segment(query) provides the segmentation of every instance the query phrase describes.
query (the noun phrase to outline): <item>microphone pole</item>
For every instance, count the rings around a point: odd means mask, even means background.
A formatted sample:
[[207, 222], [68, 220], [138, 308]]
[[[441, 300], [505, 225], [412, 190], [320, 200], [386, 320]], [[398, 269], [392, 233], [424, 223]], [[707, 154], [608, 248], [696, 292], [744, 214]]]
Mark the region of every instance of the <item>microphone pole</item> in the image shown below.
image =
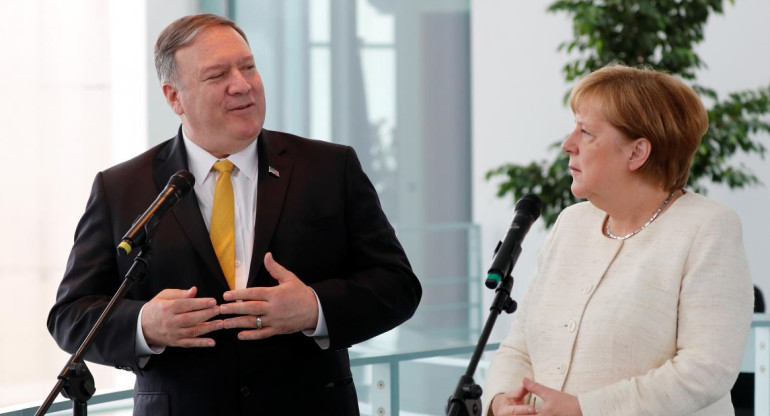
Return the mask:
[[534, 221], [539, 217], [542, 206], [541, 200], [533, 194], [527, 194], [516, 203], [514, 219], [508, 232], [503, 242], [498, 243], [492, 265], [489, 271], [486, 286], [491, 289], [495, 289], [496, 295], [490, 308], [490, 312], [466, 371], [460, 378], [454, 392], [447, 401], [446, 410], [446, 416], [480, 416], [482, 408], [481, 400], [482, 388], [474, 381], [473, 376], [488, 342], [489, 337], [499, 315], [504, 311], [509, 314], [514, 312], [517, 307], [516, 302], [510, 297], [513, 284], [513, 279], [511, 272], [521, 252], [521, 242]]
[[94, 378], [82, 358], [85, 353], [92, 343], [105, 322], [113, 312], [118, 302], [124, 298], [126, 293], [134, 283], [142, 280], [146, 274], [147, 266], [151, 256], [150, 250], [148, 246], [139, 252], [135, 258], [132, 266], [127, 273], [123, 282], [108, 304], [79, 348], [69, 359], [57, 378], [57, 382], [43, 403], [36, 412], [35, 416], [45, 415], [59, 393], [73, 401], [73, 416], [87, 416], [87, 402], [95, 392]]
[[[179, 171], [171, 177], [168, 184], [161, 194], [151, 206], [149, 210], [157, 209], [159, 200], [166, 200], [170, 189], [175, 193], [175, 199], [171, 199], [163, 206], [163, 210], [150, 221], [143, 228], [141, 245], [135, 243], [134, 246], [142, 248], [136, 256], [121, 285], [113, 296], [76, 352], [71, 356], [58, 376], [57, 382], [35, 414], [35, 416], [41, 416], [46, 414], [55, 399], [60, 393], [73, 402], [73, 416], [87, 416], [87, 402], [95, 392], [95, 386], [94, 379], [83, 359], [84, 354], [93, 342], [105, 322], [113, 312], [116, 306], [124, 297], [133, 284], [140, 281], [145, 277], [148, 265], [151, 258], [151, 240], [161, 216], [177, 202], [189, 193], [194, 183], [194, 177], [188, 171]], [[123, 241], [117, 250], [120, 255], [127, 254]], [[148, 217], [146, 213], [139, 217], [132, 228], [136, 228], [136, 223]]]

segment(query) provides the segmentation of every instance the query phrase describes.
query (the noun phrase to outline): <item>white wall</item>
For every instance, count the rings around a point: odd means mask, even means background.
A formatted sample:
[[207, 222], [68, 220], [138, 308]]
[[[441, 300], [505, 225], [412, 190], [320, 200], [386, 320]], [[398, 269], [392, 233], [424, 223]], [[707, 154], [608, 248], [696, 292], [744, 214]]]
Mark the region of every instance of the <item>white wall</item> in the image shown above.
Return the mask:
[[164, 141], [175, 135], [180, 124], [180, 119], [169, 107], [162, 93], [154, 65], [154, 46], [160, 32], [170, 23], [180, 17], [198, 12], [198, 0], [171, 0], [157, 1], [147, 0], [147, 20], [145, 44], [143, 51], [145, 55], [145, 68], [147, 75], [145, 88], [146, 96], [148, 147]]
[[[572, 126], [573, 116], [562, 104], [563, 95], [568, 87], [560, 71], [566, 60], [564, 53], [555, 51], [560, 42], [571, 39], [571, 23], [565, 14], [547, 14], [545, 10], [550, 1], [472, 0], [472, 15], [473, 199], [473, 219], [482, 226], [482, 253], [485, 260], [484, 267], [488, 267], [495, 245], [504, 235], [512, 219], [513, 201], [500, 199], [495, 196], [497, 183], [484, 180], [484, 172], [506, 162], [524, 163], [552, 157], [546, 147], [565, 136]], [[766, 53], [770, 30], [767, 19], [770, 15], [770, 2], [758, 0], [745, 0], [733, 5], [727, 5], [724, 16], [714, 16], [707, 25], [704, 42], [698, 51], [709, 68], [698, 73], [700, 83], [723, 93], [770, 84], [770, 54]], [[770, 235], [770, 222], [766, 214], [770, 205], [770, 165], [764, 161], [752, 159], [745, 161], [765, 183], [764, 187], [743, 191], [731, 191], [715, 187], [708, 195], [733, 207], [741, 216], [744, 226], [744, 241], [754, 281], [770, 296], [770, 256], [766, 255], [765, 236]], [[540, 221], [530, 232], [523, 246], [523, 252], [514, 271], [514, 299], [520, 299], [534, 268], [535, 257], [544, 239], [545, 232]], [[511, 320], [509, 315], [499, 321], [492, 339], [500, 339], [508, 330]], [[764, 143], [770, 147], [770, 138], [763, 136]], [[487, 302], [493, 293], [487, 293]]]
[[[705, 41], [698, 49], [701, 58], [708, 64], [708, 68], [699, 72], [698, 79], [704, 85], [712, 87], [723, 97], [732, 92], [755, 88], [770, 84], [770, 57], [768, 53], [770, 2], [763, 0], [743, 0], [726, 8], [724, 15], [714, 17], [706, 27]], [[770, 259], [767, 240], [770, 233], [770, 163], [757, 157], [740, 159], [764, 182], [764, 186], [745, 190], [733, 191], [723, 187], [712, 187], [709, 196], [727, 204], [737, 211], [743, 221], [744, 242], [754, 282], [762, 291], [766, 301], [770, 300]], [[761, 135], [760, 139], [770, 150], [770, 135]]]
[[[0, 217], [5, 218], [0, 245], [0, 291], [6, 298], [0, 305], [0, 322], [4, 323], [0, 339], [0, 407], [23, 402], [41, 403], [52, 387], [68, 356], [60, 350], [48, 333], [45, 322], [66, 264], [77, 222], [84, 210], [95, 173], [139, 153], [148, 147], [149, 112], [156, 113], [171, 126], [162, 134], [165, 139], [177, 132], [178, 120], [163, 100], [161, 105], [147, 104], [150, 87], [160, 95], [152, 64], [152, 49], [145, 48], [172, 19], [195, 11], [197, 0], [127, 2], [120, 0], [74, 0], [63, 2], [56, 0], [0, 2], [0, 9], [8, 17], [0, 27], [0, 120]], [[130, 387], [134, 381], [132, 374], [92, 363], [90, 367], [100, 390], [114, 386]]]

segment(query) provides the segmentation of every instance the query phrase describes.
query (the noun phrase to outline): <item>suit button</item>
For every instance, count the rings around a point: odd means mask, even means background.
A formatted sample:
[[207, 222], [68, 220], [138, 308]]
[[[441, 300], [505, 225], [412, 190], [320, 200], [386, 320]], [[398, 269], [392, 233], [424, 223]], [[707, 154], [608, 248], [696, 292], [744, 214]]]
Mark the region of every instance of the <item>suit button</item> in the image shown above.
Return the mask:
[[593, 287], [593, 285], [591, 284], [587, 284], [582, 290], [583, 293], [586, 294], [590, 293], [592, 291]]
[[240, 392], [243, 397], [249, 397], [251, 393], [250, 388], [245, 386], [243, 386], [242, 388], [241, 386]]

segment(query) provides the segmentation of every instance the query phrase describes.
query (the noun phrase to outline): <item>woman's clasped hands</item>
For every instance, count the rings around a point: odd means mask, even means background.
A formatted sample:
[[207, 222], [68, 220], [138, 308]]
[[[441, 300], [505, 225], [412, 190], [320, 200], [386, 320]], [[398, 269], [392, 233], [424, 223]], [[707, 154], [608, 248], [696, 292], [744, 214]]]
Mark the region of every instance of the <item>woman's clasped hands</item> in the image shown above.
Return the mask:
[[[557, 390], [552, 389], [535, 382], [528, 378], [524, 378], [522, 387], [495, 396], [491, 404], [492, 413], [496, 416], [529, 415], [556, 416], [582, 416], [579, 403], [577, 397]], [[534, 405], [526, 403], [526, 397], [530, 394], [537, 396], [543, 405], [537, 411]]]

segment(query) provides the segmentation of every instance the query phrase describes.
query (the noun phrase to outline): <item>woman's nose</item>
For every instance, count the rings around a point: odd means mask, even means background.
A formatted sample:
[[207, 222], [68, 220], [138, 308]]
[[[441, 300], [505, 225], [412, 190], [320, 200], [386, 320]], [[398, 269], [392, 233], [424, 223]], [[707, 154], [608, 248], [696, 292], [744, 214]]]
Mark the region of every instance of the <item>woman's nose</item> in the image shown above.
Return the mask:
[[570, 154], [576, 153], [577, 148], [576, 143], [576, 135], [579, 133], [577, 128], [567, 136], [563, 142], [561, 147], [564, 152]]

